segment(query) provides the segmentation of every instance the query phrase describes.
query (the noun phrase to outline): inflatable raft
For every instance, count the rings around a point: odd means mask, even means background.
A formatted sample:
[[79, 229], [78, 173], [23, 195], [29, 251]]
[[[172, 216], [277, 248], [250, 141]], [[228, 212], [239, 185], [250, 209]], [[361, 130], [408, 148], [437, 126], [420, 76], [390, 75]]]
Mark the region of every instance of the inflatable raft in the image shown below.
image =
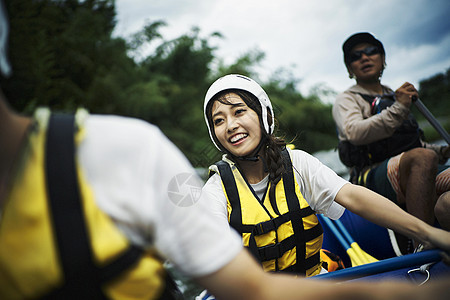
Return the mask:
[[[405, 254], [408, 250], [408, 240], [404, 237], [368, 221], [347, 210], [338, 221], [332, 221], [326, 217], [318, 216], [324, 230], [324, 240], [322, 248], [330, 251], [340, 256], [344, 263], [346, 269], [310, 277], [316, 279], [353, 280], [410, 280], [419, 284], [446, 276], [450, 277], [450, 266], [442, 262], [441, 250], [428, 250], [410, 254]], [[358, 255], [358, 251], [362, 257], [362, 264], [352, 258]]]

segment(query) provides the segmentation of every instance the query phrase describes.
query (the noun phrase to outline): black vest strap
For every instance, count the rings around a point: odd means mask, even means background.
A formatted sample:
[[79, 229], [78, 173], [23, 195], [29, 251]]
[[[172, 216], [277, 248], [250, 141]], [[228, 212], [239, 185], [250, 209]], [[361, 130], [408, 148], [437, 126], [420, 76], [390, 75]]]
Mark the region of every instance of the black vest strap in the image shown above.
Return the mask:
[[[389, 137], [373, 142], [369, 144], [360, 146], [348, 145], [341, 147], [342, 151], [352, 152], [353, 157], [357, 152], [364, 157], [358, 158], [353, 158], [345, 165], [356, 166], [360, 169], [366, 165], [381, 162], [388, 158], [417, 147], [422, 147], [421, 139], [423, 134], [413, 114], [410, 112], [407, 119], [402, 122], [400, 126], [396, 128], [393, 134]], [[395, 100], [392, 94], [373, 96], [359, 93], [355, 93], [359, 95], [372, 106], [372, 114], [376, 114], [380, 112], [395, 103]], [[340, 153], [340, 157], [347, 157], [351, 153]], [[359, 162], [365, 164], [360, 167], [358, 164], [351, 165], [355, 162]]]
[[[289, 154], [285, 148], [282, 152], [284, 158], [285, 166], [285, 172], [283, 175], [283, 180], [285, 192], [288, 208], [290, 212], [301, 211], [300, 203], [295, 192], [295, 183], [291, 160]], [[291, 220], [294, 233], [296, 247], [296, 260], [297, 262], [295, 266], [296, 273], [306, 275], [305, 256], [306, 258], [306, 237], [304, 231], [303, 220], [300, 218], [294, 218]]]
[[[231, 212], [230, 219], [230, 223], [233, 228], [240, 233], [249, 232], [253, 232], [255, 225], [244, 225], [242, 221], [242, 217], [241, 204], [239, 195], [236, 183], [234, 179], [234, 176], [230, 167], [229, 164], [223, 161], [220, 161], [216, 163], [227, 194], [227, 197], [231, 204], [233, 208]], [[259, 255], [258, 250], [255, 239], [252, 236], [249, 240], [249, 244], [248, 249], [253, 256], [259, 261], [261, 262]]]
[[75, 145], [74, 140], [75, 128], [74, 115], [52, 114], [49, 121], [46, 144], [45, 162], [47, 187], [49, 202], [58, 251], [64, 276], [64, 285], [43, 298], [50, 299], [106, 299], [101, 289], [101, 284], [116, 277], [135, 263], [142, 256], [142, 249], [132, 246], [106, 267], [100, 268], [95, 265], [87, 231], [79, 190], [75, 162]]
[[253, 230], [245, 232], [252, 232], [256, 235], [261, 235], [267, 233], [276, 229], [284, 223], [290, 220], [295, 219], [303, 218], [315, 213], [309, 206], [306, 208], [302, 209], [299, 211], [292, 211], [274, 218], [267, 221], [261, 222], [255, 225], [251, 225]]
[[[282, 175], [289, 212], [275, 218], [253, 225], [246, 225], [242, 224], [242, 218], [241, 203], [233, 173], [228, 163], [221, 161], [216, 163], [228, 197], [228, 200], [233, 208], [230, 217], [230, 223], [234, 229], [241, 233], [252, 233], [249, 242], [249, 251], [261, 262], [279, 258], [287, 251], [296, 247], [296, 265], [289, 267], [287, 271], [305, 275], [307, 270], [320, 262], [320, 255], [315, 255], [305, 260], [306, 254], [306, 242], [318, 237], [323, 233], [322, 228], [319, 223], [314, 227], [307, 230], [304, 229], [302, 218], [314, 214], [314, 212], [309, 206], [302, 209], [295, 191], [295, 181], [290, 157], [288, 152], [285, 148], [282, 152], [284, 159], [286, 172]], [[262, 247], [257, 247], [254, 236], [261, 235], [272, 231], [276, 231], [278, 227], [285, 223], [291, 219], [294, 235], [276, 244]]]
[[261, 247], [258, 248], [258, 252], [260, 257], [262, 261], [269, 261], [271, 260], [280, 258], [285, 252], [294, 248], [295, 246], [295, 238], [293, 235], [278, 243]]
[[369, 95], [368, 94], [356, 93], [358, 94], [366, 101], [370, 104], [372, 105], [372, 104], [374, 100], [377, 96]]
[[[305, 267], [307, 270], [317, 265], [318, 261], [320, 261], [320, 251], [317, 252], [317, 253], [310, 257], [306, 259], [305, 263]], [[294, 265], [280, 271], [281, 272], [285, 273], [289, 273], [298, 274], [297, 267], [296, 269], [296, 265]]]
[[[242, 224], [242, 218], [240, 198], [235, 180], [234, 181], [234, 176], [230, 167], [229, 164], [223, 161], [220, 161], [216, 163], [219, 170], [220, 175], [224, 185], [228, 200], [229, 200], [233, 208], [230, 217], [230, 224]], [[242, 225], [241, 229], [238, 227], [234, 228], [239, 232], [251, 232], [252, 228], [248, 228], [248, 226]]]
[[254, 225], [252, 231], [254, 235], [261, 235], [269, 232], [275, 230], [284, 223], [290, 220], [290, 218], [291, 218], [289, 213], [287, 213], [280, 216]]

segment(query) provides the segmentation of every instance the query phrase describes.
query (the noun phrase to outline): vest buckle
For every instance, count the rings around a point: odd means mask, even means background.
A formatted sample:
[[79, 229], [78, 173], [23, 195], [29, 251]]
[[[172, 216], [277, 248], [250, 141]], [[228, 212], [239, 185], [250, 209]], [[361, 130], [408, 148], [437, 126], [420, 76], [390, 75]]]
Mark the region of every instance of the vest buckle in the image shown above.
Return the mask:
[[259, 224], [255, 224], [254, 231], [254, 235], [261, 235], [267, 233], [276, 229], [276, 225], [274, 219], [270, 219], [270, 220], [258, 223]]

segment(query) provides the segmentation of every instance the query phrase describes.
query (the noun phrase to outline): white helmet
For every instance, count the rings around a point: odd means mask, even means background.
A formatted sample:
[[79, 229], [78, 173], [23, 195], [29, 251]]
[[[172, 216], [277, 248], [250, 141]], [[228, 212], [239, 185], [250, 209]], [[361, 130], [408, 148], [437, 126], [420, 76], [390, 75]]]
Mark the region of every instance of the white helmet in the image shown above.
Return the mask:
[[[225, 90], [232, 89], [237, 89], [249, 92], [257, 98], [261, 104], [262, 116], [261, 116], [265, 131], [268, 134], [272, 134], [274, 130], [274, 115], [272, 105], [268, 96], [261, 86], [252, 79], [242, 75], [236, 74], [229, 74], [218, 79], [211, 85], [206, 94], [204, 102], [204, 113], [205, 119], [211, 139], [216, 147], [221, 150], [214, 140], [213, 135], [213, 128], [210, 128], [206, 109], [210, 101], [219, 93]], [[271, 125], [268, 124], [267, 111], [269, 109], [272, 119]]]

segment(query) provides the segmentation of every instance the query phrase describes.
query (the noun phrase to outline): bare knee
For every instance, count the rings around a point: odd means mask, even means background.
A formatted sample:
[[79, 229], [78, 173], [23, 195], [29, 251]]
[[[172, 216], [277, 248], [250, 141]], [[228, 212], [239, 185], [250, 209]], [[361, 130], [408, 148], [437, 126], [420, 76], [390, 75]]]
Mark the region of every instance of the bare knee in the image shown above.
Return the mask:
[[422, 172], [425, 174], [432, 174], [436, 173], [437, 169], [438, 161], [438, 156], [436, 152], [430, 149], [422, 148], [414, 148], [404, 153], [401, 159], [400, 166], [400, 172], [408, 172], [415, 171]]
[[404, 201], [408, 202], [408, 199], [414, 199], [418, 197], [431, 200], [427, 211], [431, 215], [436, 202], [435, 186], [438, 162], [438, 156], [432, 149], [416, 148], [403, 153], [403, 154], [400, 160], [399, 167], [399, 182], [402, 193], [406, 196], [406, 200]]
[[435, 215], [438, 221], [442, 227], [443, 229], [450, 230], [450, 191], [446, 191], [448, 192], [443, 193], [438, 199], [434, 209]]

